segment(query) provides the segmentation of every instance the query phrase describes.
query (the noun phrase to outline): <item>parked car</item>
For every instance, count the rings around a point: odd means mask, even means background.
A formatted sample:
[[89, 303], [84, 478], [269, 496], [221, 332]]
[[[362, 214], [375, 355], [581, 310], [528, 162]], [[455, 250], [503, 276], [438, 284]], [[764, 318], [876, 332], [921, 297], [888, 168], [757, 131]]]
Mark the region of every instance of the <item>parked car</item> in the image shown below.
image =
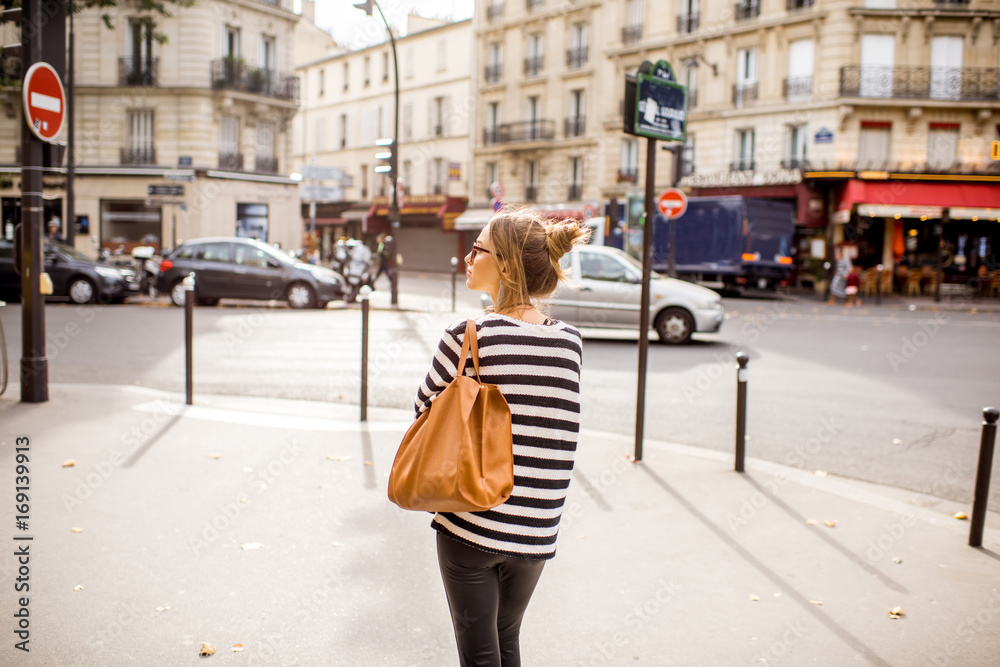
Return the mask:
[[[69, 299], [72, 303], [83, 304], [98, 301], [102, 303], [121, 303], [127, 296], [139, 294], [139, 284], [133, 271], [103, 264], [66, 245], [46, 242], [43, 250], [45, 271], [51, 279], [53, 292], [47, 299]], [[14, 269], [14, 247], [12, 241], [0, 240], [0, 299], [15, 301], [21, 300], [21, 277]]]
[[172, 251], [160, 263], [156, 287], [160, 292], [168, 294], [175, 305], [184, 306], [185, 296], [182, 279], [191, 273], [195, 274], [195, 298], [198, 305], [215, 305], [222, 298], [266, 300], [286, 300], [291, 308], [325, 307], [327, 302], [343, 298], [345, 287], [343, 276], [328, 268], [306, 264], [267, 244], [253, 239], [252, 238], [205, 238], [189, 240]]
[[[562, 284], [548, 301], [552, 317], [582, 327], [636, 329], [639, 324], [642, 268], [640, 263], [622, 251], [612, 247], [587, 245], [576, 247], [563, 258], [563, 266], [572, 270], [569, 284]], [[681, 344], [689, 341], [693, 333], [713, 333], [719, 330], [723, 321], [723, 308], [720, 296], [714, 291], [688, 282], [664, 277], [653, 273], [650, 282], [650, 323], [664, 343]]]

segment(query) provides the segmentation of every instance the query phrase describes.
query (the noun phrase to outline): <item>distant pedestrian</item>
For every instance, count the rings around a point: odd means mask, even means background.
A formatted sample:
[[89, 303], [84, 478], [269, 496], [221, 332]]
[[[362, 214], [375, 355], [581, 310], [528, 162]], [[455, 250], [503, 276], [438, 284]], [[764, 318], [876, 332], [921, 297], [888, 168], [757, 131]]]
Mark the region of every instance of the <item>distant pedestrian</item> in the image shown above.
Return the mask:
[[[493, 217], [465, 258], [468, 289], [491, 294], [493, 310], [476, 320], [481, 375], [486, 382], [496, 384], [508, 400], [513, 420], [513, 450], [516, 468], [514, 487], [509, 500], [490, 511], [435, 514], [432, 525], [436, 530], [439, 565], [454, 626], [461, 666], [520, 667], [519, 636], [522, 618], [546, 560], [554, 556], [558, 526], [571, 476], [579, 426], [582, 338], [574, 327], [547, 317], [535, 304], [552, 293], [564, 276], [559, 259], [589, 233], [574, 221], [552, 222], [527, 209], [505, 209]], [[415, 401], [418, 415], [431, 408], [433, 400], [459, 373], [475, 376], [472, 362], [455, 369], [465, 334], [466, 319], [447, 328]]]
[[54, 219], [49, 221], [47, 228], [47, 240], [54, 243], [65, 244], [66, 241], [59, 228], [59, 223]]
[[829, 305], [835, 305], [837, 298], [847, 299], [847, 280], [852, 268], [852, 264], [850, 259], [841, 247], [835, 249], [836, 264], [835, 273], [831, 281], [830, 292], [830, 297], [827, 303]]
[[381, 232], [377, 237], [377, 244], [376, 253], [379, 258], [379, 266], [377, 271], [371, 282], [373, 289], [375, 283], [383, 273], [391, 280], [391, 275], [389, 271], [389, 242], [392, 238]]

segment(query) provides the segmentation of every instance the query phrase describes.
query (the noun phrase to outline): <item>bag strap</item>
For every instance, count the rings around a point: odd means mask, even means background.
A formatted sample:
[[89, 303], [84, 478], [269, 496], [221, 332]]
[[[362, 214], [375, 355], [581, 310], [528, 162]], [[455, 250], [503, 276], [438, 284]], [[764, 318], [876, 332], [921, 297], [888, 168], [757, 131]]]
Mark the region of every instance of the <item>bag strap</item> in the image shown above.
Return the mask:
[[466, 328], [459, 360], [457, 367], [457, 372], [464, 375], [464, 369], [466, 356], [471, 350], [471, 356], [474, 366], [477, 381], [482, 384], [479, 374], [479, 363], [477, 333], [475, 321], [471, 319], [467, 319]]

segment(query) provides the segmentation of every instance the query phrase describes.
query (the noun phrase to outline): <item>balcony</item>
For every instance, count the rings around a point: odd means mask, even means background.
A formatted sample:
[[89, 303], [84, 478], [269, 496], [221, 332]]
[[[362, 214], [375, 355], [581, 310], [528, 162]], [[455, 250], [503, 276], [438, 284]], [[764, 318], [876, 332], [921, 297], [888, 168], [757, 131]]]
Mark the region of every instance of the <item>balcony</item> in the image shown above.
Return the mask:
[[695, 32], [699, 26], [699, 13], [695, 12], [695, 13], [677, 15], [677, 32], [683, 34], [689, 34]]
[[438, 124], [434, 126], [434, 137], [444, 137], [444, 128], [442, 124]]
[[568, 188], [568, 201], [577, 201], [582, 199], [582, 192], [583, 188], [582, 184], [570, 184]]
[[526, 8], [529, 13], [540, 7], [544, 4], [544, 0], [526, 0]]
[[781, 161], [781, 168], [791, 170], [797, 169], [803, 171], [811, 169], [811, 166], [807, 159], [803, 156], [793, 157], [786, 158]]
[[586, 65], [588, 58], [588, 47], [578, 47], [580, 48], [570, 49], [566, 51], [567, 59], [567, 67], [571, 69], [576, 69]]
[[498, 143], [499, 133], [499, 126], [495, 127], [488, 127], [484, 128], [484, 145], [494, 145]]
[[525, 202], [537, 202], [538, 194], [538, 190], [537, 186], [533, 185], [528, 185], [525, 189]]
[[815, 0], [786, 0], [786, 10], [790, 12], [809, 8], [814, 5]]
[[751, 158], [741, 158], [730, 164], [730, 171], [754, 171], [755, 167], [755, 161]]
[[573, 137], [579, 137], [584, 136], [585, 130], [585, 116], [573, 116], [565, 119], [564, 133], [566, 138]]
[[158, 85], [158, 58], [138, 58], [124, 57], [119, 59], [119, 86], [125, 87], [130, 86], [152, 87]]
[[543, 67], [543, 55], [529, 57], [524, 59], [524, 75], [528, 77], [537, 76], [541, 71]]
[[758, 97], [758, 85], [756, 81], [751, 83], [734, 84], [733, 89], [732, 100], [734, 105], [738, 108], [745, 106], [749, 102], [756, 101]]
[[228, 58], [211, 62], [211, 72], [212, 88], [216, 90], [230, 90], [255, 94], [282, 100], [297, 101], [299, 94], [299, 80], [296, 76], [266, 68], [249, 67], [239, 59]]
[[638, 179], [638, 170], [637, 166], [626, 168], [619, 168], [617, 172], [617, 182], [621, 183], [625, 182], [636, 183]]
[[891, 99], [993, 100], [1000, 100], [1000, 69], [995, 68], [949, 67], [906, 67], [850, 65], [841, 67], [840, 96], [845, 97], [857, 97]]
[[278, 159], [274, 157], [261, 157], [259, 156], [255, 158], [255, 172], [270, 174], [276, 174], [278, 171]]
[[555, 138], [555, 121], [548, 119], [538, 119], [540, 120], [526, 121], [500, 125], [495, 128], [486, 128], [485, 144], [519, 143], [543, 140], [551, 140]]
[[970, 0], [934, 0], [934, 4], [940, 6], [947, 6], [949, 5], [957, 7], [966, 7], [970, 4]]
[[498, 63], [486, 65], [484, 74], [486, 83], [495, 83], [499, 82], [502, 74], [502, 64]]
[[156, 155], [155, 148], [151, 147], [143, 148], [122, 148], [120, 151], [121, 165], [156, 165]]
[[640, 40], [642, 38], [643, 30], [642, 24], [635, 25], [627, 26], [622, 28], [622, 42], [625, 44], [630, 44]]
[[232, 152], [220, 152], [218, 156], [218, 165], [219, 169], [230, 170], [243, 170], [244, 160], [244, 154]]
[[486, 12], [488, 21], [493, 21], [501, 17], [504, 12], [504, 4], [495, 2], [487, 6], [487, 10]]
[[760, 12], [760, 0], [743, 0], [745, 1], [736, 3], [735, 8], [735, 19], [738, 21], [753, 18], [759, 16]]
[[810, 98], [812, 91], [812, 75], [807, 76], [793, 77], [788, 77], [783, 80], [783, 95], [786, 100], [795, 100], [799, 101]]

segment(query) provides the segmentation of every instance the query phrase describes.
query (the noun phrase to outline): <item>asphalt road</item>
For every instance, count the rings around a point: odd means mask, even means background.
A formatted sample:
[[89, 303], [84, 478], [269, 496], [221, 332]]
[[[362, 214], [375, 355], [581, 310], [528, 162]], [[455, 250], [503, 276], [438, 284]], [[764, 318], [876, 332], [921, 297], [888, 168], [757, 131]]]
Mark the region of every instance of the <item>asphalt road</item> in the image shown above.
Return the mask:
[[[648, 438], [732, 452], [734, 441], [735, 387], [734, 352], [744, 350], [749, 356], [747, 455], [791, 465], [899, 487], [905, 496], [931, 505], [934, 496], [964, 502], [971, 500], [979, 442], [982, 406], [1000, 404], [1000, 313], [916, 310], [894, 307], [845, 309], [798, 301], [726, 299], [727, 320], [719, 334], [698, 336], [693, 344], [679, 348], [650, 344], [645, 429]], [[241, 395], [358, 403], [361, 316], [356, 307], [304, 312], [258, 304], [196, 309], [195, 393]], [[162, 304], [107, 306], [50, 305], [47, 309], [48, 354], [52, 383], [134, 384], [180, 392], [184, 390], [183, 310]], [[369, 401], [372, 406], [409, 407], [444, 326], [477, 310], [478, 296], [459, 289], [458, 315], [452, 314], [450, 284], [445, 277], [405, 281], [404, 293], [420, 293], [433, 312], [373, 311], [371, 320]], [[635, 424], [637, 354], [634, 334], [585, 329], [582, 427], [634, 434]], [[15, 376], [20, 354], [20, 306], [0, 308]], [[990, 508], [1000, 510], [1000, 462], [995, 466]]]

